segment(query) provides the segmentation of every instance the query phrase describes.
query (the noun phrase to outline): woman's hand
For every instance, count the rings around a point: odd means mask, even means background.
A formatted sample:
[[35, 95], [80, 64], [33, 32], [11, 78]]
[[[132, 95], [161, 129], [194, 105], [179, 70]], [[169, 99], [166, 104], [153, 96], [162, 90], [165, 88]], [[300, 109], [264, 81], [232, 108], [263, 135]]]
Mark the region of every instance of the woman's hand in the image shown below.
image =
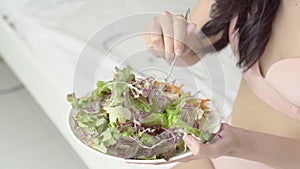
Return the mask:
[[185, 162], [196, 159], [201, 158], [216, 158], [222, 156], [227, 156], [236, 157], [259, 162], [263, 163], [270, 166], [274, 168], [281, 168], [292, 169], [299, 168], [300, 164], [300, 140], [279, 136], [253, 131], [248, 130], [240, 128], [233, 127], [227, 124], [222, 124], [222, 127], [218, 135], [220, 135], [210, 144], [202, 144], [196, 139], [191, 136], [186, 136], [184, 139], [187, 145], [193, 154], [193, 155], [179, 161]]
[[222, 124], [221, 130], [212, 142], [208, 144], [201, 144], [198, 140], [191, 136], [186, 136], [183, 138], [193, 155], [180, 159], [158, 163], [147, 163], [150, 164], [166, 164], [172, 162], [186, 162], [197, 159], [201, 158], [206, 159], [211, 159], [216, 158], [222, 156], [228, 156], [246, 159], [263, 163], [270, 166], [274, 168], [281, 168], [292, 169], [299, 168], [300, 164], [300, 140], [278, 136], [273, 135], [244, 129], [231, 126], [227, 124]]
[[191, 136], [186, 136], [183, 138], [186, 144], [190, 150], [193, 154], [194, 155], [181, 160], [183, 162], [184, 162], [200, 158], [211, 158], [213, 159], [222, 156], [232, 156], [237, 152], [240, 150], [240, 146], [239, 134], [241, 129], [233, 127], [227, 124], [222, 124], [221, 130], [220, 131], [213, 141], [209, 144], [205, 144], [201, 143], [195, 138]]
[[196, 35], [196, 25], [192, 23], [187, 23], [183, 15], [174, 15], [168, 12], [164, 12], [159, 16], [153, 18], [149, 25], [145, 30], [144, 39], [146, 46], [154, 56], [165, 59], [169, 64], [172, 60], [176, 53], [182, 60], [188, 64], [192, 61], [195, 62], [200, 61], [193, 57], [193, 52], [190, 45], [194, 44], [197, 45], [197, 43], [194, 43]]

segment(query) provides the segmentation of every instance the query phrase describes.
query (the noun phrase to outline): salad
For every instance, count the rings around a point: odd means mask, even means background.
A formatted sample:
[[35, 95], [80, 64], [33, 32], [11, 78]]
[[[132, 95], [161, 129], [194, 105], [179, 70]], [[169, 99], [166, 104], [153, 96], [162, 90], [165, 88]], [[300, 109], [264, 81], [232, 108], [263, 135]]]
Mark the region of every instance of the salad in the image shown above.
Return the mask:
[[91, 148], [106, 154], [127, 159], [149, 160], [162, 159], [169, 160], [170, 158], [186, 152], [187, 148], [182, 138], [185, 135], [190, 134], [198, 138], [201, 142], [206, 143], [212, 140], [216, 133], [208, 131], [207, 126], [207, 122], [212, 114], [208, 105], [209, 99], [200, 99], [192, 96], [190, 92], [183, 92], [182, 86], [178, 86], [173, 83], [164, 84], [164, 82], [155, 80], [153, 77], [141, 78], [135, 76], [129, 67], [122, 69], [116, 68], [116, 72], [112, 81], [97, 81], [97, 88], [90, 93], [86, 97], [77, 98], [74, 93], [68, 95], [67, 98], [76, 113], [72, 118], [74, 121], [74, 128], [81, 132], [81, 141]]

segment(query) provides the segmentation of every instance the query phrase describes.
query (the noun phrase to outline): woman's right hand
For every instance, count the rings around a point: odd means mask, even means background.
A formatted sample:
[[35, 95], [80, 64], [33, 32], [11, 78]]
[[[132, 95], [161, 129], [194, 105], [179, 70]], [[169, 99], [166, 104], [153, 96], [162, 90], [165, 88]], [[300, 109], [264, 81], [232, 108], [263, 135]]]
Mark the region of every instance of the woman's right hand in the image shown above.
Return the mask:
[[190, 58], [192, 59], [191, 55], [193, 55], [193, 51], [190, 46], [191, 42], [195, 34], [194, 31], [196, 29], [196, 25], [192, 23], [187, 22], [183, 15], [174, 15], [170, 13], [165, 11], [159, 16], [153, 18], [148, 26], [145, 31], [144, 35], [144, 39], [146, 46], [153, 55], [159, 58], [164, 58], [170, 64], [175, 54], [179, 56], [185, 63], [185, 60]]

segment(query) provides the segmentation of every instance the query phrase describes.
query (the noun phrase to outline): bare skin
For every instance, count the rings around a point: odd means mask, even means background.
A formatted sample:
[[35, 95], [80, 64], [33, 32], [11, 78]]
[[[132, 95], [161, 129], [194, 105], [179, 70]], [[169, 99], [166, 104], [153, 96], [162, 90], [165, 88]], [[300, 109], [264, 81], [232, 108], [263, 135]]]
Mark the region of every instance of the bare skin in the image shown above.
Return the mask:
[[[247, 83], [243, 80], [241, 84], [233, 110], [233, 125], [252, 130], [265, 132], [286, 137], [300, 139], [300, 122], [290, 118], [275, 110], [253, 94], [247, 85]], [[276, 19], [273, 25], [273, 30], [271, 37], [264, 53], [259, 62], [262, 75], [265, 76], [272, 65], [276, 62], [283, 59], [300, 57], [300, 37], [299, 33], [300, 27], [300, 1], [298, 0], [283, 0], [279, 8]], [[273, 123], [266, 123], [267, 120]]]
[[[196, 161], [192, 161], [178, 165], [173, 169], [188, 168], [198, 168], [213, 169], [214, 167], [208, 158], [214, 158], [225, 155], [243, 158], [262, 162], [276, 168], [286, 169], [299, 167], [300, 160], [292, 157], [299, 157], [300, 151], [300, 122], [290, 118], [275, 110], [260, 99], [251, 91], [246, 82], [243, 79], [234, 105], [232, 116], [232, 125], [236, 127], [229, 126], [225, 127], [224, 134], [230, 136], [231, 139], [224, 143], [217, 141], [210, 147], [196, 143], [192, 140], [190, 144], [194, 155], [193, 159], [197, 159]], [[273, 26], [273, 31], [264, 53], [259, 62], [262, 75], [265, 76], [272, 65], [279, 60], [296, 57], [300, 57], [300, 34], [298, 33], [300, 29], [300, 0], [282, 0]], [[198, 29], [202, 27], [209, 19], [209, 14], [212, 0], [200, 0], [192, 15], [190, 22], [195, 23]], [[165, 46], [173, 46], [167, 50], [174, 54], [177, 48], [181, 48], [186, 56], [181, 58], [184, 60], [192, 57], [193, 53], [186, 50], [182, 44], [175, 43], [170, 37], [169, 39], [161, 42]], [[148, 37], [145, 37], [146, 45], [152, 50], [156, 50], [156, 44]], [[169, 60], [171, 56], [156, 53], [156, 56]], [[258, 137], [266, 144], [263, 146], [256, 144]], [[185, 61], [190, 65], [200, 60], [196, 59]], [[290, 158], [277, 157], [276, 154], [285, 154]], [[210, 38], [213, 42], [218, 36]], [[186, 25], [180, 28], [186, 30]], [[166, 50], [163, 46], [160, 50]], [[282, 148], [272, 149], [278, 146]], [[254, 143], [248, 142], [252, 139]], [[209, 150], [217, 150], [215, 151], [207, 151]], [[176, 30], [176, 27], [171, 28]], [[151, 27], [147, 29], [151, 30]]]

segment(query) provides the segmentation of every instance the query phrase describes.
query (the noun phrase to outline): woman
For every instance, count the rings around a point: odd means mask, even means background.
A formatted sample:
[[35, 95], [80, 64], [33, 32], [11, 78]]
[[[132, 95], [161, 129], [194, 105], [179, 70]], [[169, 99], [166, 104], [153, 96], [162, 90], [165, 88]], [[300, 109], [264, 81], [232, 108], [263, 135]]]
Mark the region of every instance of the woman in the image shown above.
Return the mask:
[[200, 60], [195, 54], [183, 41], [189, 42], [190, 37], [196, 36], [196, 30], [200, 30], [209, 37], [216, 50], [220, 50], [230, 44], [238, 60], [237, 65], [244, 70], [243, 77], [233, 109], [231, 125], [223, 124], [219, 138], [209, 145], [203, 145], [190, 135], [184, 138], [187, 145], [194, 155], [184, 161], [198, 159], [192, 162], [180, 164], [177, 168], [203, 168], [208, 169], [212, 168], [221, 169], [269, 169], [273, 168], [288, 169], [300, 168], [300, 78], [299, 74], [300, 70], [300, 0], [200, 0], [191, 17], [189, 23], [185, 22], [183, 16], [175, 15], [165, 12], [160, 16], [154, 18], [146, 30], [145, 39], [146, 45], [155, 56], [163, 58], [170, 62], [176, 53], [186, 66], [194, 64]]

